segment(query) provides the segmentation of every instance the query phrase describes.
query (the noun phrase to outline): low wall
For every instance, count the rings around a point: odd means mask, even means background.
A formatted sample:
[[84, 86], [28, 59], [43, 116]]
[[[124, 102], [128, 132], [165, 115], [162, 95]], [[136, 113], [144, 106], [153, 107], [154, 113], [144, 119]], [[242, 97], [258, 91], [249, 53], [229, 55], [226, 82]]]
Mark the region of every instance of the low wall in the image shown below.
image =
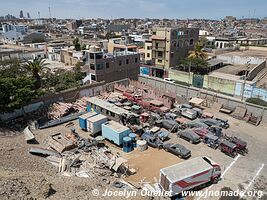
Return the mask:
[[159, 89], [168, 90], [176, 93], [177, 98], [184, 98], [188, 99], [194, 97], [199, 97], [205, 99], [208, 107], [211, 107], [215, 101], [216, 102], [221, 103], [225, 105], [233, 108], [239, 106], [244, 107], [250, 112], [256, 115], [262, 116], [262, 118], [263, 122], [267, 122], [267, 107], [260, 106], [245, 102], [243, 102], [236, 98], [213, 92], [203, 89], [201, 89], [193, 87], [188, 87], [181, 85], [168, 83], [160, 79], [153, 77], [151, 77], [139, 76], [139, 81], [143, 83], [154, 87]]
[[118, 83], [126, 85], [130, 83], [128, 79], [124, 79], [122, 80], [106, 84], [104, 81], [87, 85], [82, 86], [75, 88], [73, 88], [59, 92], [45, 95], [40, 97], [22, 108], [10, 113], [6, 113], [0, 114], [0, 119], [1, 121], [5, 121], [13, 119], [18, 117], [23, 116], [24, 112], [29, 113], [37, 110], [42, 106], [48, 106], [53, 103], [59, 101], [67, 102], [71, 102], [75, 101], [79, 98], [86, 96], [90, 96], [89, 97], [98, 95], [102, 92], [111, 91], [114, 89], [114, 84]]

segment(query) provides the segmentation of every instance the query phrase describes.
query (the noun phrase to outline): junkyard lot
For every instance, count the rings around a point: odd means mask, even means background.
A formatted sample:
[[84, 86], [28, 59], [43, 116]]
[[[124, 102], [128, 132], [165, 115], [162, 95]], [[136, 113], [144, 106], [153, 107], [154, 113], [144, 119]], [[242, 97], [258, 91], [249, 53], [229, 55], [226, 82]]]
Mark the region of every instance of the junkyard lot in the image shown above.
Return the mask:
[[[182, 144], [192, 151], [192, 157], [203, 156], [208, 156], [221, 165], [223, 172], [227, 170], [222, 180], [217, 185], [213, 185], [209, 190], [220, 190], [225, 187], [229, 187], [233, 190], [242, 189], [244, 190], [249, 184], [251, 185], [248, 189], [248, 191], [253, 189], [257, 190], [266, 190], [267, 170], [265, 166], [263, 168], [255, 179], [255, 182], [250, 184], [251, 181], [263, 164], [266, 163], [267, 158], [266, 154], [267, 150], [267, 128], [266, 123], [256, 127], [243, 121], [238, 120], [224, 114], [212, 111], [217, 117], [228, 119], [230, 123], [230, 128], [224, 131], [228, 134], [234, 134], [241, 137], [248, 142], [249, 153], [245, 156], [240, 156], [235, 160], [217, 150], [212, 149], [201, 143], [195, 145], [176, 137], [173, 133], [169, 142], [178, 143]], [[25, 144], [23, 136], [19, 135], [12, 143], [12, 138], [1, 138], [1, 160], [0, 165], [1, 171], [5, 171], [5, 169], [11, 169], [12, 172], [16, 171], [17, 175], [31, 171], [41, 172], [50, 176], [50, 180], [54, 176], [55, 180], [60, 177], [56, 174], [56, 169], [41, 158], [29, 154], [27, 150], [30, 145]], [[155, 182], [154, 177], [159, 178], [159, 169], [183, 161], [183, 160], [162, 150], [150, 148], [144, 152], [140, 152], [136, 150], [127, 154], [123, 152], [120, 148], [110, 145], [113, 148], [119, 151], [125, 157], [129, 159], [129, 165], [137, 169], [137, 174], [126, 179], [130, 181], [137, 182], [142, 180], [150, 182]], [[42, 144], [46, 139], [49, 134], [56, 133], [65, 133], [71, 130], [64, 125], [61, 125], [51, 128], [35, 131], [37, 141]], [[71, 180], [66, 185], [61, 187], [67, 187], [74, 179], [81, 180], [80, 184], [92, 188], [90, 181], [83, 178], [68, 177], [60, 178], [60, 180]], [[82, 136], [88, 136], [88, 132], [84, 132], [79, 129], [77, 121], [75, 121], [74, 126], [79, 134]], [[208, 198], [211, 199], [218, 199], [218, 197]], [[4, 172], [1, 172], [1, 177], [3, 177]], [[74, 185], [79, 185], [79, 182]]]

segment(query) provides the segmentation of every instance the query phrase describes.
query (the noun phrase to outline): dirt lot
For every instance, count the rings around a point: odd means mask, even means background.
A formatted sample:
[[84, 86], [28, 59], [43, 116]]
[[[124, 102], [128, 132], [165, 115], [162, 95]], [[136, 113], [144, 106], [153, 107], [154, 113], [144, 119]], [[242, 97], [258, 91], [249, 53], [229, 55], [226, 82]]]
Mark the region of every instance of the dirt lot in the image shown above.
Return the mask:
[[[0, 138], [0, 199], [97, 199], [101, 198], [92, 196], [91, 191], [96, 188], [103, 192], [107, 188], [115, 189], [110, 184], [108, 185], [101, 181], [101, 177], [92, 179], [88, 178], [68, 177], [61, 176], [57, 173], [57, 169], [40, 157], [31, 155], [28, 152], [30, 144], [25, 143], [23, 135], [8, 137], [4, 136]], [[233, 159], [222, 153], [218, 150], [214, 150], [201, 143], [196, 145], [187, 142], [179, 138], [177, 138], [175, 134], [171, 135], [170, 142], [181, 143], [192, 151], [192, 157], [203, 156], [208, 156], [221, 165], [223, 172], [223, 178], [219, 183], [203, 190], [213, 191], [228, 190], [247, 190], [245, 191], [258, 190], [267, 191], [267, 170], [265, 164], [267, 160], [266, 151], [267, 153], [267, 125], [265, 124], [256, 127], [243, 121], [237, 120], [227, 115], [220, 113], [216, 113], [216, 116], [229, 120], [230, 128], [224, 131], [229, 134], [234, 134], [241, 137], [248, 142], [249, 155], [243, 156], [239, 156]], [[182, 161], [182, 160], [164, 151], [151, 148], [144, 152], [140, 152], [136, 150], [127, 154], [123, 153], [120, 148], [110, 145], [114, 149], [121, 153], [124, 157], [128, 159], [129, 165], [137, 170], [137, 174], [129, 177], [125, 180], [136, 182], [144, 181], [153, 182], [159, 177], [159, 169]], [[35, 131], [38, 143], [43, 143], [49, 134], [70, 131], [63, 125], [52, 128]], [[89, 136], [78, 128], [77, 122], [75, 122], [75, 127], [78, 133], [82, 136]], [[207, 199], [218, 199], [221, 197], [210, 197]], [[132, 197], [128, 199], [139, 199], [142, 197]], [[243, 197], [243, 199], [257, 199], [250, 197]], [[120, 197], [112, 197], [112, 199], [120, 199]]]

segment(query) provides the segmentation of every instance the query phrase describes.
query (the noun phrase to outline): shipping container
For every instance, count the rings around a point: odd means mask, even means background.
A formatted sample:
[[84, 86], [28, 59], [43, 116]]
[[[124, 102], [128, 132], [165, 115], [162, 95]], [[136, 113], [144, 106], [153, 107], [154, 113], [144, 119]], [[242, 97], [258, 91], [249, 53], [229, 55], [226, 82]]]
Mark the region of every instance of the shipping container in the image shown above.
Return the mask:
[[80, 116], [79, 117], [79, 125], [81, 129], [86, 130], [87, 130], [87, 119], [96, 115], [98, 114], [95, 112], [89, 112]]
[[130, 133], [130, 129], [128, 127], [124, 126], [117, 122], [113, 121], [110, 121], [103, 124], [102, 125], [102, 135], [104, 138], [109, 140], [120, 146], [123, 142], [123, 138], [129, 135]]
[[102, 127], [101, 125], [104, 123], [106, 123], [108, 120], [109, 119], [105, 116], [101, 114], [99, 114], [92, 117], [88, 118], [87, 119], [87, 131], [91, 132], [92, 135], [96, 135], [95, 134], [100, 132]]

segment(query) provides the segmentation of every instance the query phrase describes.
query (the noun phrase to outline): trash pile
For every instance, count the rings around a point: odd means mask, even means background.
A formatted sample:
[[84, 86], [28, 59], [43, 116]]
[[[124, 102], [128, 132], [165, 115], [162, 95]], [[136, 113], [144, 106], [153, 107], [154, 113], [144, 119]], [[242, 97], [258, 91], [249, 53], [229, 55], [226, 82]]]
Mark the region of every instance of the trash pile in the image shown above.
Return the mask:
[[70, 132], [65, 134], [59, 133], [48, 136], [44, 143], [45, 147], [31, 147], [29, 151], [32, 154], [38, 155], [44, 157], [49, 162], [57, 167], [60, 174], [67, 176], [89, 177], [102, 176], [108, 176], [123, 177], [131, 175], [135, 173], [135, 170], [130, 168], [127, 164], [127, 160], [122, 157], [117, 153], [113, 153], [110, 148], [106, 146], [103, 142], [104, 139], [100, 136], [93, 140], [86, 139], [79, 136], [77, 132], [72, 128]]

